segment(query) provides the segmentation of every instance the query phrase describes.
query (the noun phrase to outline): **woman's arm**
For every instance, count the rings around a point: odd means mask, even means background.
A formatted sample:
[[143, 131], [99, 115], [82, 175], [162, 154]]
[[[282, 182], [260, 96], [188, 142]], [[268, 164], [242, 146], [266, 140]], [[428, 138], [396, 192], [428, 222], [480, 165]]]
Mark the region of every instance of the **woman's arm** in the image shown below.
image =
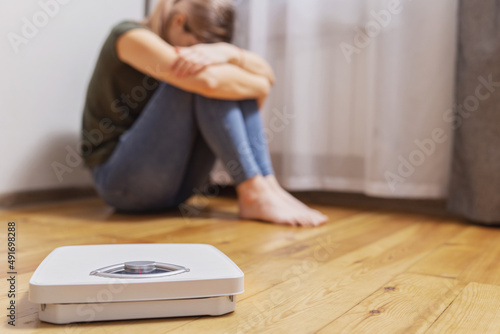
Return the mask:
[[210, 66], [193, 75], [181, 77], [175, 75], [171, 67], [179, 57], [174, 47], [170, 45], [155, 34], [145, 29], [133, 29], [122, 35], [118, 40], [116, 45], [118, 56], [121, 60], [138, 70], [159, 80], [164, 81], [184, 90], [213, 98], [236, 100], [253, 98], [260, 99], [269, 93], [270, 87], [269, 82], [262, 77], [248, 72], [229, 63]]
[[261, 99], [267, 97], [270, 91], [271, 86], [269, 82], [265, 77], [251, 73], [231, 64], [215, 64], [205, 68], [199, 75], [204, 76], [210, 81], [209, 96], [215, 98], [229, 100], [254, 99]]
[[[176, 72], [183, 76], [188, 75], [187, 67], [194, 72], [205, 66], [204, 59], [213, 59], [220, 63], [226, 62], [235, 65], [248, 72], [267, 78], [270, 84], [273, 85], [275, 81], [275, 75], [270, 65], [263, 58], [252, 52], [241, 49], [231, 44], [220, 42], [222, 43], [204, 44], [199, 44], [188, 47], [178, 48], [178, 52], [180, 56], [180, 61], [174, 65]], [[191, 59], [193, 64], [188, 64]]]
[[269, 81], [271, 85], [274, 85], [275, 79], [275, 75], [269, 63], [262, 58], [258, 55], [254, 53], [247, 50], [241, 49], [231, 44], [227, 44], [229, 48], [233, 48], [232, 52], [231, 50], [232, 56], [229, 62], [249, 72], [266, 77]]

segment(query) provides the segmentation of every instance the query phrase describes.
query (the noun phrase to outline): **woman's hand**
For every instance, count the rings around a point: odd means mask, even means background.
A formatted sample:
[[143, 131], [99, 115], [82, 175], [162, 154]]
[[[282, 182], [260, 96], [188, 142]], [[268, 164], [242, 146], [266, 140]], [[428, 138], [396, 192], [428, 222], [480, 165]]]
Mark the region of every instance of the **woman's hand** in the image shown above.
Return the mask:
[[211, 44], [198, 44], [188, 47], [175, 47], [178, 57], [174, 64], [172, 64], [171, 69], [176, 77], [184, 77], [196, 74], [208, 66], [218, 64], [228, 63], [238, 57], [238, 49], [234, 46], [227, 43], [215, 43]]

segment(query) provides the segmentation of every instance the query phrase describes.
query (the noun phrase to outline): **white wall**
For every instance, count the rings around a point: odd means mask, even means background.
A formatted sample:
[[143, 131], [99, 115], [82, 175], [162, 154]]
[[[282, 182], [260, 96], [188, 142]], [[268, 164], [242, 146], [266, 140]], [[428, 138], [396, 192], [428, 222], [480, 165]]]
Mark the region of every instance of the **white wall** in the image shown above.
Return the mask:
[[[141, 19], [145, 3], [140, 0], [24, 0], [20, 1], [2, 1], [0, 5], [1, 22], [0, 31], [0, 93], [2, 118], [0, 124], [0, 194], [22, 191], [92, 185], [89, 174], [80, 162], [76, 168], [58, 178], [51, 165], [56, 161], [66, 165], [67, 147], [77, 150], [82, 110], [87, 85], [101, 46], [112, 25], [123, 19]], [[30, 30], [26, 21], [39, 24], [38, 31]], [[10, 40], [20, 37], [17, 44]]]

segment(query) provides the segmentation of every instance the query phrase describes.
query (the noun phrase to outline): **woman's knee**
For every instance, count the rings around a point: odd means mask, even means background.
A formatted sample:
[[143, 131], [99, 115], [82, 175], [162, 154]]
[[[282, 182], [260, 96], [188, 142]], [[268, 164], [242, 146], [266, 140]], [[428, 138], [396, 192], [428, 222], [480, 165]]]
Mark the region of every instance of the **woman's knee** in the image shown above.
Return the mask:
[[256, 99], [245, 99], [247, 100], [242, 100], [238, 102], [241, 109], [245, 112], [253, 112], [253, 111], [257, 112], [259, 111], [258, 104]]
[[236, 111], [244, 113], [242, 114], [247, 114], [255, 112], [259, 112], [257, 100], [253, 99], [237, 100], [224, 100], [206, 97], [201, 95], [195, 94], [195, 100], [196, 110], [202, 113], [212, 112], [221, 114], [222, 113], [226, 113], [229, 111]]
[[180, 94], [192, 97], [192, 96], [196, 95], [196, 94], [180, 88], [170, 84], [171, 83], [163, 82], [160, 85], [161, 89], [162, 87], [164, 91], [172, 92], [173, 93]]
[[219, 112], [224, 111], [231, 110], [235, 108], [239, 108], [238, 101], [229, 100], [225, 100], [213, 98], [208, 97], [197, 94], [195, 94], [195, 101], [196, 109], [200, 111], [206, 111], [206, 110], [210, 111]]
[[[182, 89], [172, 85], [166, 82], [162, 82], [154, 95], [158, 94], [158, 98], [163, 101], [165, 101], [170, 105], [174, 106], [183, 105], [187, 105], [192, 104], [193, 99], [196, 94]], [[154, 101], [154, 98], [151, 100]]]

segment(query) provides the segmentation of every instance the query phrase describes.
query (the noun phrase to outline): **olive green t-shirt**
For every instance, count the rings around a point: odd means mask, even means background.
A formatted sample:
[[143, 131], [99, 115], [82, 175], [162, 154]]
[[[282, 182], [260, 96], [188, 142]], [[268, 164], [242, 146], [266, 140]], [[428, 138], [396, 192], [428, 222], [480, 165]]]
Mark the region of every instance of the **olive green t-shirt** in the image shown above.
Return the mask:
[[121, 61], [118, 57], [116, 49], [116, 42], [119, 37], [129, 30], [146, 27], [136, 22], [124, 21], [114, 27], [103, 46], [90, 82], [88, 88], [83, 114], [81, 140], [81, 153], [86, 165], [91, 168], [104, 163], [112, 154], [118, 143], [120, 136], [130, 128], [142, 111], [159, 85], [159, 81], [146, 75]]

